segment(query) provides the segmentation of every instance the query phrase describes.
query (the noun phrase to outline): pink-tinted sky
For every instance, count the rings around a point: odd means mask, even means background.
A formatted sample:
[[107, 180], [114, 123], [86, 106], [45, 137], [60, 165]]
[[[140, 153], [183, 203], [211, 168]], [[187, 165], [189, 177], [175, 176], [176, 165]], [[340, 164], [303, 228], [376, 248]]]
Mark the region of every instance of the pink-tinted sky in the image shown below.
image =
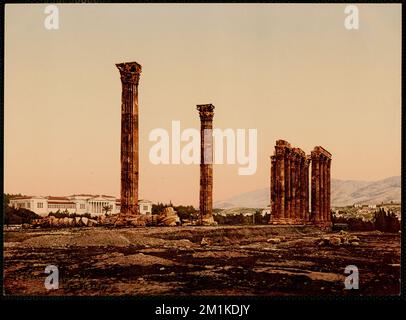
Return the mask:
[[51, 31], [44, 29], [44, 5], [7, 5], [5, 13], [5, 67], [4, 144], [5, 154], [4, 183], [5, 192], [35, 195], [66, 195], [77, 193], [109, 194], [120, 196], [120, 114], [121, 84], [115, 62], [138, 61], [143, 67], [139, 89], [140, 121], [140, 198], [196, 205], [198, 201], [199, 165], [152, 165], [147, 156], [153, 142], [148, 141], [148, 133], [155, 128], [170, 129], [171, 121], [180, 119], [182, 128], [200, 128], [196, 104], [211, 103], [215, 105], [214, 126], [220, 128], [256, 128], [258, 132], [258, 168], [256, 174], [249, 176], [238, 176], [237, 165], [214, 165], [214, 200], [221, 200], [233, 195], [265, 187], [269, 185], [269, 158], [276, 139], [283, 138], [309, 152], [316, 145], [322, 145], [333, 154], [332, 178], [374, 180], [400, 174], [401, 90], [401, 5], [359, 5], [360, 29], [348, 31], [344, 28], [345, 4], [329, 5], [278, 5], [272, 4], [250, 5], [180, 5], [169, 4], [139, 5], [59, 5], [60, 29]]

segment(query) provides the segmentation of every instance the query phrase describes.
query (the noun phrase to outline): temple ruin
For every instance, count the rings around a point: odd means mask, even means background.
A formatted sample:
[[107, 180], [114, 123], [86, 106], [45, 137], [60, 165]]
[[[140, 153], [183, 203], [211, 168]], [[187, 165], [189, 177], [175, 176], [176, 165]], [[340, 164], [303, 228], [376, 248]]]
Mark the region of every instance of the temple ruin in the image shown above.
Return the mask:
[[199, 210], [200, 212], [199, 221], [201, 225], [209, 225], [214, 224], [212, 209], [213, 204], [212, 192], [213, 194], [213, 138], [212, 134], [214, 110], [214, 106], [211, 104], [205, 104], [203, 105], [197, 105], [197, 111], [198, 109], [201, 125], [201, 143], [200, 166], [200, 187]]
[[[315, 147], [310, 156], [306, 155], [302, 149], [293, 147], [285, 140], [277, 140], [274, 153], [271, 157], [271, 180], [270, 187], [271, 209], [270, 224], [314, 224], [323, 227], [331, 227], [330, 202], [330, 174], [331, 154], [323, 148], [319, 146]], [[311, 210], [309, 213], [309, 168], [311, 164]]]
[[139, 169], [139, 138], [138, 115], [138, 87], [141, 70], [141, 65], [135, 62], [130, 62], [126, 63], [115, 64], [120, 72], [122, 87], [121, 122], [121, 206], [120, 215], [139, 215], [138, 204], [138, 191]]

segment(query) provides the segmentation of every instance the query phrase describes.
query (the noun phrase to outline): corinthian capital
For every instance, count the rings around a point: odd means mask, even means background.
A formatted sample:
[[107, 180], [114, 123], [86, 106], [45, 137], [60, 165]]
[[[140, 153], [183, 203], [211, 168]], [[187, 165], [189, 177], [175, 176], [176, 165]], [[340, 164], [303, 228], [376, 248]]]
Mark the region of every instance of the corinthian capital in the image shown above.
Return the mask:
[[213, 120], [214, 112], [215, 111], [213, 111], [215, 107], [211, 104], [204, 104], [202, 105], [197, 105], [197, 109], [199, 112], [199, 114], [201, 121], [211, 121]]
[[138, 85], [141, 71], [142, 69], [141, 65], [136, 62], [129, 62], [125, 63], [120, 63], [115, 66], [119, 69], [121, 77], [121, 81], [124, 83], [129, 83], [133, 84]]

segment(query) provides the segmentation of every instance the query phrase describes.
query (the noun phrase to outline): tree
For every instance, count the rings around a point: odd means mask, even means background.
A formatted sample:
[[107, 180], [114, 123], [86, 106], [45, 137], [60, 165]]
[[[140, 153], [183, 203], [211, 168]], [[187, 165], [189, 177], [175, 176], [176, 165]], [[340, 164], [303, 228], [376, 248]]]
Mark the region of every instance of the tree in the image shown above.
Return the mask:
[[40, 216], [33, 212], [27, 209], [19, 208], [18, 209], [11, 207], [7, 206], [5, 209], [4, 223], [7, 224], [19, 224], [30, 223], [33, 221], [32, 220], [41, 218]]
[[103, 211], [104, 211], [107, 216], [109, 212], [112, 211], [113, 207], [112, 205], [107, 205], [103, 206]]
[[23, 196], [22, 195], [21, 193], [17, 194], [13, 194], [3, 193], [3, 204], [4, 206], [8, 206], [10, 204], [10, 200], [15, 197], [19, 196]]

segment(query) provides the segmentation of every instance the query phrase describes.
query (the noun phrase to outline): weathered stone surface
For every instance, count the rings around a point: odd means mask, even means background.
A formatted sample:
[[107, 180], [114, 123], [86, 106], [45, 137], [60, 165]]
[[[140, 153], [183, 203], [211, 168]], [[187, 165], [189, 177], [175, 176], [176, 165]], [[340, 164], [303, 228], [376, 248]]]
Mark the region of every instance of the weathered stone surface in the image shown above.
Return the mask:
[[351, 245], [355, 246], [359, 245], [360, 240], [357, 236], [353, 235], [348, 234], [350, 233], [345, 232], [341, 232], [330, 236], [324, 236], [316, 241], [317, 244], [321, 246], [338, 246], [342, 245], [346, 246]]
[[157, 218], [158, 225], [169, 226], [175, 226], [180, 224], [180, 219], [173, 207], [166, 207]]
[[97, 220], [91, 219], [88, 220], [88, 225], [89, 227], [94, 226], [98, 224]]
[[200, 220], [200, 224], [205, 225], [213, 225], [214, 223], [212, 210], [213, 202], [212, 196], [213, 188], [213, 153], [212, 132], [213, 126], [214, 106], [211, 104], [205, 104], [203, 105], [197, 105], [197, 111], [198, 109], [201, 123], [201, 150], [200, 173], [200, 196], [199, 200]]
[[139, 214], [138, 203], [139, 151], [139, 139], [138, 116], [138, 87], [141, 70], [141, 65], [135, 62], [121, 63], [116, 65], [120, 72], [122, 85], [121, 126], [121, 213], [124, 215], [135, 215]]
[[329, 239], [329, 243], [332, 245], [336, 246], [341, 244], [341, 238], [339, 237], [332, 237]]
[[212, 244], [212, 243], [208, 238], [204, 237], [203, 237], [200, 243], [201, 246], [207, 246]]
[[[270, 184], [271, 216], [269, 223], [274, 224], [307, 224], [312, 223], [324, 228], [331, 228], [330, 201], [330, 191], [331, 183], [330, 174], [331, 154], [323, 148], [319, 146], [315, 147], [310, 156], [307, 156], [304, 151], [299, 148], [293, 147], [286, 140], [277, 140], [274, 153], [271, 157], [271, 182]], [[311, 162], [311, 191], [312, 202], [311, 214], [309, 210], [309, 166]]]
[[274, 154], [271, 158], [271, 215], [270, 224], [305, 224], [309, 221], [308, 206], [308, 159], [304, 151], [299, 148], [294, 148], [286, 141], [277, 139]]
[[84, 226], [87, 226], [89, 221], [89, 219], [85, 217], [81, 217], [81, 221]]
[[312, 199], [311, 218], [313, 223], [319, 226], [330, 228], [332, 224], [330, 209], [330, 197], [331, 179], [330, 174], [331, 158], [331, 154], [326, 150], [320, 146], [316, 146], [311, 153], [311, 161], [312, 165], [311, 176], [312, 174], [311, 183], [311, 195]]
[[271, 238], [267, 239], [267, 242], [275, 244], [277, 244], [281, 242], [281, 239], [279, 238]]

